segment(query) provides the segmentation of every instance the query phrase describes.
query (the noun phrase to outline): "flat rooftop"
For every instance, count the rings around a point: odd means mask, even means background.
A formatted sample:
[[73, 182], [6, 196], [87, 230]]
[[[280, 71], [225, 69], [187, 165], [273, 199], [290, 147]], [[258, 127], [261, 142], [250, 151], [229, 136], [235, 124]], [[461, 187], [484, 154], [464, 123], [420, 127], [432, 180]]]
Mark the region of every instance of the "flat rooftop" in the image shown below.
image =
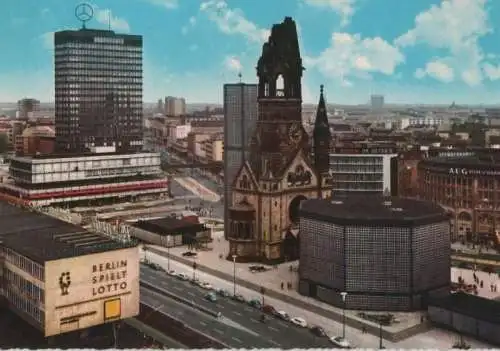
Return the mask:
[[353, 223], [369, 222], [388, 225], [406, 222], [425, 221], [434, 222], [432, 221], [447, 220], [447, 214], [440, 206], [431, 202], [412, 199], [377, 195], [363, 195], [351, 195], [343, 197], [335, 197], [331, 199], [316, 199], [306, 200], [301, 203], [300, 213], [305, 217], [318, 216], [325, 220], [334, 222]]
[[136, 245], [131, 243], [120, 243], [100, 234], [89, 232], [83, 228], [46, 215], [16, 206], [0, 200], [0, 240], [3, 245], [36, 262], [42, 264], [49, 261], [128, 248]]
[[205, 226], [203, 224], [195, 223], [191, 220], [187, 219], [179, 219], [172, 217], [167, 217], [163, 218], [150, 220], [142, 220], [137, 222], [132, 225], [145, 230], [161, 235], [177, 234], [188, 233], [193, 233], [200, 232], [206, 230]]

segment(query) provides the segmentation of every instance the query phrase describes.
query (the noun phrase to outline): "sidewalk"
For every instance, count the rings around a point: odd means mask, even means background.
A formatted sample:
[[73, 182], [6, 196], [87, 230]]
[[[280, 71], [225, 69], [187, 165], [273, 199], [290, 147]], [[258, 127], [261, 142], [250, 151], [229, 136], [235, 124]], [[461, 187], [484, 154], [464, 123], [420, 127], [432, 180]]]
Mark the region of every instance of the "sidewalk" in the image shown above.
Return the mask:
[[[282, 264], [265, 272], [257, 273], [251, 273], [248, 267], [253, 264], [236, 263], [236, 282], [240, 285], [258, 292], [263, 286], [266, 290], [266, 295], [296, 306], [330, 319], [341, 322], [343, 310], [311, 298], [300, 295], [296, 290], [298, 282], [298, 273], [294, 270], [290, 271], [290, 266], [296, 267], [297, 261], [292, 264]], [[228, 281], [233, 281], [233, 263], [224, 259], [227, 252], [227, 243], [222, 239], [215, 239], [211, 245], [212, 249], [208, 251], [199, 251], [196, 261], [199, 270]], [[427, 330], [427, 323], [421, 323], [421, 313], [401, 313], [395, 312], [394, 315], [399, 322], [390, 326], [384, 326], [383, 330], [384, 338], [393, 341], [398, 341]], [[375, 335], [379, 333], [379, 325], [356, 316], [361, 311], [352, 311], [348, 310], [345, 312], [347, 325], [360, 329], [365, 326], [368, 332]], [[182, 257], [182, 253], [187, 251], [186, 247], [176, 247], [168, 249], [161, 247], [148, 245], [151, 251], [156, 251], [166, 257], [169, 250], [171, 259], [190, 266], [194, 260]], [[292, 282], [293, 289], [281, 289], [282, 283]], [[223, 259], [219, 258], [222, 253]]]
[[180, 185], [192, 193], [196, 195], [206, 201], [215, 202], [220, 202], [220, 196], [206, 187], [190, 177], [175, 177], [174, 180]]

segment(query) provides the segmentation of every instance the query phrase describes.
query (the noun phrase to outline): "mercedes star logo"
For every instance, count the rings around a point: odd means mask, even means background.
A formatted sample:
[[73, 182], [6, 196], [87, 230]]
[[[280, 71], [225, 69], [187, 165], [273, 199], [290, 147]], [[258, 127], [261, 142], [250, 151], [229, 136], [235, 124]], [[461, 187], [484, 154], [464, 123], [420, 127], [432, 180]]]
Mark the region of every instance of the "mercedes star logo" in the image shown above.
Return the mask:
[[90, 20], [93, 16], [94, 12], [93, 8], [90, 4], [86, 3], [80, 3], [75, 9], [75, 15], [77, 19], [84, 23]]

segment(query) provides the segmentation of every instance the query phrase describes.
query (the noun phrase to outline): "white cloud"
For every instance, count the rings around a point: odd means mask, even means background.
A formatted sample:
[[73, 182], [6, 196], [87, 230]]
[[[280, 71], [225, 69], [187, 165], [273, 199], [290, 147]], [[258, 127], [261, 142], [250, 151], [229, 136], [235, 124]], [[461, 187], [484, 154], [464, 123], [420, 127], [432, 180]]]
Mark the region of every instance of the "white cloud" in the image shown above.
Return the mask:
[[252, 42], [259, 43], [259, 44], [266, 41], [270, 32], [269, 30], [260, 28], [255, 24], [247, 19], [245, 17], [241, 10], [237, 9], [230, 9], [228, 6], [226, 1], [222, 0], [211, 0], [203, 2], [200, 6], [200, 11], [206, 13], [209, 19], [214, 22], [223, 33], [233, 35], [235, 34], [242, 35]]
[[431, 61], [426, 64], [425, 69], [420, 68], [416, 70], [415, 75], [416, 78], [421, 79], [427, 76], [432, 77], [440, 81], [445, 82], [450, 82], [454, 80], [454, 70], [450, 66], [443, 62], [439, 61]]
[[329, 77], [340, 80], [343, 85], [348, 86], [353, 85], [348, 77], [371, 78], [371, 73], [381, 73], [387, 75], [392, 75], [399, 64], [404, 62], [404, 57], [398, 48], [379, 37], [362, 39], [359, 34], [341, 33], [337, 32], [332, 34], [330, 47], [326, 49], [317, 57], [304, 57], [305, 65], [313, 66], [317, 68], [320, 72]]
[[229, 56], [225, 58], [224, 63], [225, 67], [229, 70], [233, 72], [241, 72], [242, 68], [242, 66], [241, 62], [239, 58], [235, 56]]
[[124, 19], [113, 15], [112, 11], [108, 9], [100, 9], [96, 6], [94, 6], [95, 17], [98, 22], [106, 25], [110, 25], [112, 30], [120, 31], [126, 33], [130, 31], [130, 27], [127, 21]]
[[341, 26], [344, 26], [348, 24], [351, 18], [355, 11], [354, 7], [356, 0], [303, 0], [306, 4], [317, 7], [325, 7], [331, 9], [340, 15], [341, 19]]
[[178, 1], [179, 0], [146, 0], [153, 5], [160, 6], [165, 8], [169, 10], [177, 8], [179, 4]]
[[184, 35], [186, 35], [189, 31], [192, 28], [196, 25], [197, 21], [196, 17], [193, 16], [189, 18], [189, 23], [181, 28], [181, 33]]
[[51, 50], [52, 51], [54, 47], [54, 32], [47, 32], [39, 36], [43, 47], [47, 50]]
[[483, 68], [484, 75], [490, 80], [495, 81], [500, 79], [500, 65], [498, 66], [494, 65], [490, 63], [485, 63], [482, 68]]
[[485, 6], [487, 0], [444, 0], [439, 6], [433, 5], [426, 11], [420, 13], [416, 16], [414, 27], [394, 41], [403, 48], [420, 44], [424, 44], [434, 48], [447, 50], [448, 54], [441, 60], [446, 60], [447, 64], [460, 74], [461, 79], [467, 84], [473, 86], [478, 84], [484, 79], [480, 66], [484, 56], [478, 42], [481, 37], [491, 32], [488, 22], [488, 14]]

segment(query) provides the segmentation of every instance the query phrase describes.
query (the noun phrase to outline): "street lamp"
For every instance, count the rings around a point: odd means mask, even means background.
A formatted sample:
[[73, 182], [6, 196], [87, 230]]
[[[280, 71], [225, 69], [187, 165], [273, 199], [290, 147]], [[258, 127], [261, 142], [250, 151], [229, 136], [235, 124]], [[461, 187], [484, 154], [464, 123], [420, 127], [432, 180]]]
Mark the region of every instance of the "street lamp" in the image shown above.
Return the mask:
[[262, 307], [264, 307], [265, 303], [264, 297], [265, 293], [265, 289], [266, 288], [262, 287], [261, 286], [260, 291], [262, 299]]
[[196, 273], [195, 273], [197, 268], [197, 264], [196, 261], [193, 261], [193, 266], [192, 264], [193, 272], [193, 281], [197, 280], [196, 279]]
[[341, 292], [340, 294], [341, 296], [343, 305], [342, 310], [342, 322], [343, 326], [342, 333], [342, 338], [345, 339], [346, 331], [345, 315], [346, 301], [347, 292]]
[[233, 296], [236, 296], [236, 257], [238, 256], [233, 254], [232, 256], [233, 262]]
[[382, 323], [383, 322], [379, 321], [379, 349], [384, 349], [383, 343], [382, 332]]
[[167, 271], [170, 272], [170, 245], [171, 239], [170, 235], [168, 236], [167, 237]]

